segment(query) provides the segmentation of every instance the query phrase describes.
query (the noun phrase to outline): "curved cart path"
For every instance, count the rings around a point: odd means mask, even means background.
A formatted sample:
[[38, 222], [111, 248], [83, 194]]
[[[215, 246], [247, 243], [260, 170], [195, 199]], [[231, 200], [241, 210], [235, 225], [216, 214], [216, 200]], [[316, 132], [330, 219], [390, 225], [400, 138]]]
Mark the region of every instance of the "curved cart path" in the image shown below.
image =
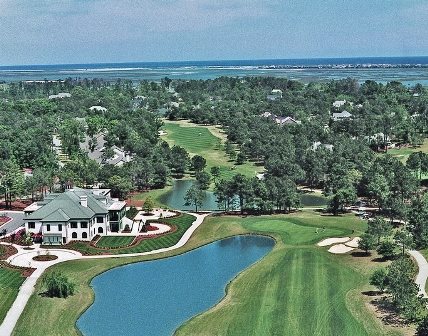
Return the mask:
[[408, 250], [409, 254], [416, 260], [419, 269], [415, 282], [419, 287], [419, 294], [421, 294], [426, 298], [428, 297], [426, 291], [425, 292], [425, 287], [428, 276], [428, 263], [424, 256], [418, 251], [414, 250]]
[[83, 256], [78, 252], [69, 250], [61, 249], [50, 250], [51, 253], [58, 256], [58, 259], [47, 262], [36, 262], [32, 260], [38, 251], [46, 251], [38, 246], [33, 251], [23, 250], [22, 246], [13, 245], [18, 249], [18, 253], [7, 259], [11, 264], [26, 267], [30, 266], [36, 268], [32, 275], [25, 280], [20, 289], [16, 299], [7, 314], [3, 322], [0, 326], [0, 336], [10, 336], [30, 297], [33, 293], [38, 279], [48, 267], [58, 263], [70, 260], [84, 259], [115, 258], [119, 258], [157, 254], [177, 249], [185, 245], [195, 231], [202, 223], [209, 213], [203, 214], [187, 213], [196, 217], [196, 219], [175, 245], [169, 247], [142, 253], [134, 253], [118, 255]]

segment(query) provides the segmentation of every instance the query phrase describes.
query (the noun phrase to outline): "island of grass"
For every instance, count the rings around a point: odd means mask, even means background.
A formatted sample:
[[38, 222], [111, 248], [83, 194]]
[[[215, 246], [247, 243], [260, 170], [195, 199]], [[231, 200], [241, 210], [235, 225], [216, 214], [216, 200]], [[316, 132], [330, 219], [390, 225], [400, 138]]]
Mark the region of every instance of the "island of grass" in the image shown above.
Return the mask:
[[102, 248], [107, 248], [111, 249], [125, 247], [129, 245], [131, 245], [135, 238], [135, 236], [103, 236], [96, 242], [96, 246]]
[[[243, 272], [228, 285], [226, 297], [213, 308], [187, 322], [176, 331], [177, 335], [355, 335], [404, 335], [411, 332], [410, 328], [394, 328], [384, 325], [375, 315], [375, 310], [370, 303], [372, 298], [362, 293], [374, 289], [367, 283], [373, 269], [381, 266], [371, 262], [371, 257], [347, 255], [332, 255], [323, 248], [317, 247], [315, 243], [327, 237], [340, 236], [358, 235], [365, 231], [367, 223], [352, 215], [334, 216], [322, 216], [316, 211], [306, 210], [294, 214], [243, 218], [236, 216], [211, 216], [199, 227], [186, 245], [176, 250], [165, 253], [132, 258], [117, 258], [76, 260], [56, 265], [51, 269], [63, 272], [78, 285], [78, 292], [67, 300], [46, 298], [37, 294], [43, 290], [39, 282], [14, 331], [14, 335], [79, 335], [74, 323], [94, 299], [94, 294], [89, 285], [93, 277], [111, 268], [129, 263], [177, 255], [219, 239], [240, 234], [260, 234], [272, 236], [277, 241], [274, 249], [262, 260]], [[41, 314], [49, 317], [49, 323], [40, 319]]]
[[25, 279], [22, 275], [21, 270], [9, 268], [4, 266], [0, 264], [0, 324], [2, 323], [7, 313], [14, 301], [18, 293], [20, 287]]

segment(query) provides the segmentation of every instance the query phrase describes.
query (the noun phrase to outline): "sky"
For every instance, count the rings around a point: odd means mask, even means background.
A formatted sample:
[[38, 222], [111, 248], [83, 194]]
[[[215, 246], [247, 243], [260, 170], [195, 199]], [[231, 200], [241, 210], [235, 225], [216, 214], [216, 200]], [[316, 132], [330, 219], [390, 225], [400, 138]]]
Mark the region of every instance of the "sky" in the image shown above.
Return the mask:
[[85, 63], [204, 60], [345, 57], [372, 56], [428, 56], [428, 0], [0, 0], [0, 65]]

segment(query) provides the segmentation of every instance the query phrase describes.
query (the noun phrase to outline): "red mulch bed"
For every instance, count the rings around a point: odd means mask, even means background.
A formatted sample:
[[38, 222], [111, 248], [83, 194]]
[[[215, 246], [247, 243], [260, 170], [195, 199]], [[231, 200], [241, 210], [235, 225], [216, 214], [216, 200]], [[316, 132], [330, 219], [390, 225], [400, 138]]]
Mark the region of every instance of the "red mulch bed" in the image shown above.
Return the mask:
[[[28, 206], [32, 204], [31, 198], [30, 200], [17, 200], [12, 202], [11, 204], [11, 208], [6, 210], [10, 210], [21, 211], [27, 207]], [[0, 209], [6, 209], [6, 204], [3, 200], [1, 203], [0, 201]]]
[[25, 267], [21, 267], [9, 264], [8, 263], [4, 261], [0, 261], [0, 267], [5, 268], [20, 270], [23, 277], [28, 277], [36, 270], [35, 268]]
[[1, 245], [0, 253], [0, 260], [5, 260], [11, 256], [17, 253], [18, 251], [15, 247], [8, 245]]
[[46, 255], [41, 255], [33, 257], [32, 260], [37, 261], [50, 261], [58, 259], [58, 256], [54, 255], [48, 255], [44, 254]]
[[0, 226], [7, 222], [10, 222], [8, 221], [12, 220], [12, 218], [7, 216], [0, 216]]
[[146, 225], [145, 228], [147, 231], [154, 231], [158, 230], [158, 228], [154, 226], [150, 225]]

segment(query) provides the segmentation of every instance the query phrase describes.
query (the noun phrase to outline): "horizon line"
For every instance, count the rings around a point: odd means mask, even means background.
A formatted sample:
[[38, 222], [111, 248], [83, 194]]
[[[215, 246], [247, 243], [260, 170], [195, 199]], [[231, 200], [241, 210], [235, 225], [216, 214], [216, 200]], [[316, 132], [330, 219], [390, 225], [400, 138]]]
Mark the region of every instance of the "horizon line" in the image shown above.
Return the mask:
[[339, 59], [353, 59], [364, 58], [368, 59], [391, 58], [407, 58], [428, 57], [428, 55], [414, 55], [408, 56], [363, 56], [321, 57], [311, 57], [305, 58], [301, 57], [291, 58], [258, 58], [250, 59], [252, 58], [244, 59], [219, 59], [197, 60], [191, 60], [151, 61], [123, 61], [113, 62], [115, 61], [107, 62], [95, 62], [73, 63], [50, 63], [28, 64], [22, 64], [0, 65], [0, 68], [10, 67], [33, 66], [41, 66], [82, 65], [92, 65], [97, 64], [101, 65], [114, 64], [131, 64], [144, 63], [148, 64], [169, 63], [188, 63], [211, 62], [222, 62], [227, 61], [231, 62], [254, 61], [274, 61], [287, 60], [291, 61], [300, 60], [316, 60]]

